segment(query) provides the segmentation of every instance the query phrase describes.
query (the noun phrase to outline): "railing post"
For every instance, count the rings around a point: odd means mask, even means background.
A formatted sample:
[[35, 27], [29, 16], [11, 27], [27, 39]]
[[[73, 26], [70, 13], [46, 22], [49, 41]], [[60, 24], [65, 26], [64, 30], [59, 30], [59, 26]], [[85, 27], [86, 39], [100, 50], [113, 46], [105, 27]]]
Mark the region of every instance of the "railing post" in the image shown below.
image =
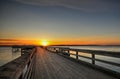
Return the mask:
[[70, 57], [70, 50], [67, 51], [67, 52]]
[[92, 53], [92, 64], [95, 64], [95, 54]]
[[59, 53], [61, 53], [61, 48], [59, 48]]
[[56, 53], [58, 53], [58, 48], [56, 48]]
[[78, 60], [78, 51], [76, 51], [76, 60]]
[[70, 53], [68, 49], [67, 53], [69, 54]]
[[60, 48], [58, 48], [58, 53], [60, 53]]

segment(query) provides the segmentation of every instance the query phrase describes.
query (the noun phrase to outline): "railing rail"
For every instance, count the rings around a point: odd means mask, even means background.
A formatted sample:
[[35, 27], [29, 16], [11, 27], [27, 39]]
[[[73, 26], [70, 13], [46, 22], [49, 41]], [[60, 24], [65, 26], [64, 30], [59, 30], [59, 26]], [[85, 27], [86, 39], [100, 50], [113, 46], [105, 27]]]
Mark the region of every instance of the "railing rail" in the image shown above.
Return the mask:
[[[69, 55], [71, 55], [75, 56], [74, 60], [82, 62], [86, 63], [84, 64], [88, 63], [86, 64], [96, 68], [97, 69], [101, 70], [113, 75], [114, 76], [118, 78], [120, 78], [120, 72], [114, 71], [110, 69], [100, 66], [96, 65], [96, 61], [97, 61], [107, 64], [119, 67], [120, 69], [120, 63], [112, 62], [113, 61], [108, 61], [96, 58], [97, 55], [110, 57], [119, 58], [120, 60], [120, 52], [105, 51], [98, 50], [94, 50], [80, 49], [74, 49], [70, 48], [58, 47], [50, 46], [52, 47], [47, 47], [47, 51], [48, 49], [49, 51], [57, 53], [65, 56], [71, 58], [71, 56]], [[91, 60], [91, 63], [86, 62], [80, 59], [80, 57], [83, 58]], [[81, 53], [86, 54], [90, 54], [90, 57], [79, 54]], [[70, 53], [72, 51], [75, 53]]]
[[22, 52], [21, 53], [22, 55], [18, 58], [0, 67], [0, 79], [31, 79], [31, 73], [35, 58], [35, 53], [36, 49], [35, 48], [33, 49], [32, 50], [28, 52], [27, 49], [25, 52], [25, 50]]

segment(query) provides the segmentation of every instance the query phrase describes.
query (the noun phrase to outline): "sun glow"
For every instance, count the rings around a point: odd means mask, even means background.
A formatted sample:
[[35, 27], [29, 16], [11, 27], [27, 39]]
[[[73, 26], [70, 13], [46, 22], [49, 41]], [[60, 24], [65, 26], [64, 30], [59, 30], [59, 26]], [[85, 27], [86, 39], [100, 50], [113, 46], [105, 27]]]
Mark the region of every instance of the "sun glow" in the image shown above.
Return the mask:
[[43, 40], [41, 43], [42, 46], [48, 46], [49, 42], [47, 40]]

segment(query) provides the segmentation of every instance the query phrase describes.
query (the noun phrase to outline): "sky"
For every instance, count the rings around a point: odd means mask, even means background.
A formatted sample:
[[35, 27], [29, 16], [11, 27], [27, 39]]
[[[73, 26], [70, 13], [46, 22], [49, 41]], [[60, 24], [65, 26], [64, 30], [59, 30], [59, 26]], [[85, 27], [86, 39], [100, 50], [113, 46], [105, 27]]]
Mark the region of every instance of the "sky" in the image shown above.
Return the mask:
[[0, 45], [15, 44], [41, 44], [38, 42], [45, 40], [49, 41], [50, 44], [75, 44], [86, 45], [90, 44], [105, 45], [120, 45], [120, 0], [0, 0]]

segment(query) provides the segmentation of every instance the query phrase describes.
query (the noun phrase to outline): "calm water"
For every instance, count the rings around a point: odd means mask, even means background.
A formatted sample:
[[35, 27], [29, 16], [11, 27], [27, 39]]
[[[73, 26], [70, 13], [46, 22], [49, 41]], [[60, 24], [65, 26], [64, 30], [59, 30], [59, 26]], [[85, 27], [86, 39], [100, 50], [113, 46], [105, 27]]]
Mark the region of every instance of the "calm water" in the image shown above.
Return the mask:
[[120, 52], [120, 46], [64, 46], [62, 47], [66, 47], [78, 49], [87, 49], [94, 50], [98, 50], [111, 51]]
[[[83, 49], [96, 50], [100, 50], [109, 51], [120, 52], [120, 46], [63, 46], [61, 47], [65, 47], [77, 49]], [[95, 58], [107, 61], [118, 63], [120, 64], [120, 58], [117, 58], [105, 56], [99, 55], [95, 55]], [[104, 67], [110, 69], [114, 71], [120, 72], [120, 67], [112, 65], [106, 64], [98, 61], [94, 62], [96, 63], [96, 65]], [[82, 58], [84, 57], [79, 57], [79, 59], [89, 63], [93, 63], [92, 62], [90, 59]], [[87, 54], [82, 52], [79, 52], [79, 56], [80, 55], [88, 57], [91, 57], [91, 54]], [[73, 51], [71, 51], [69, 52], [74, 54], [77, 52]], [[75, 56], [73, 55], [69, 55], [73, 58], [75, 58]]]
[[12, 47], [0, 47], [0, 66], [1, 66], [15, 59], [21, 55], [20, 51], [16, 52], [12, 52]]

